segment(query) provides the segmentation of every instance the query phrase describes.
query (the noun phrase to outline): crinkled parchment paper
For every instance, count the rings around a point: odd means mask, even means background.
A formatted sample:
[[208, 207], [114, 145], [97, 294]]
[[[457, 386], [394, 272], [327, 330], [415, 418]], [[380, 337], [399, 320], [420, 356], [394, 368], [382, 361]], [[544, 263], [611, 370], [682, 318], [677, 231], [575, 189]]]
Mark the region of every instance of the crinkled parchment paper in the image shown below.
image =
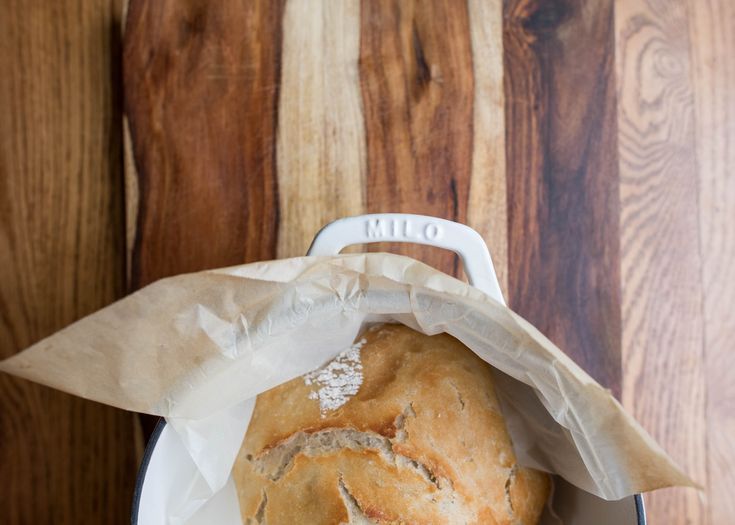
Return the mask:
[[164, 416], [182, 440], [204, 482], [189, 484], [190, 506], [170, 510], [181, 524], [214, 494], [227, 486], [230, 470], [242, 440], [257, 394], [320, 366], [349, 346], [367, 322], [397, 321], [427, 334], [450, 333], [497, 369], [497, 390], [520, 463], [558, 474], [576, 486], [605, 499], [616, 499], [670, 485], [694, 485], [613, 397], [524, 319], [474, 288], [410, 258], [387, 254], [359, 254], [328, 257], [305, 257], [252, 264], [163, 279], [83, 319], [0, 364], [1, 370], [80, 396], [125, 409]]

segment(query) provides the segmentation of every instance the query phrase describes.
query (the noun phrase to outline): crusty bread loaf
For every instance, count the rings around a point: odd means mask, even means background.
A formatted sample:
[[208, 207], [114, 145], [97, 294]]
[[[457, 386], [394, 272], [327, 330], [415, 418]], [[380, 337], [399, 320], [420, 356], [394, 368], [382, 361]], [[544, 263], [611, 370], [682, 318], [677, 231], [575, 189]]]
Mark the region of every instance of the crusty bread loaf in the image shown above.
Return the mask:
[[297, 524], [536, 524], [550, 492], [548, 475], [516, 465], [514, 453], [495, 397], [490, 367], [457, 340], [447, 335], [426, 336], [401, 325], [381, 325], [367, 331], [356, 345], [320, 371], [295, 379], [260, 395], [233, 473], [237, 487], [244, 524]]

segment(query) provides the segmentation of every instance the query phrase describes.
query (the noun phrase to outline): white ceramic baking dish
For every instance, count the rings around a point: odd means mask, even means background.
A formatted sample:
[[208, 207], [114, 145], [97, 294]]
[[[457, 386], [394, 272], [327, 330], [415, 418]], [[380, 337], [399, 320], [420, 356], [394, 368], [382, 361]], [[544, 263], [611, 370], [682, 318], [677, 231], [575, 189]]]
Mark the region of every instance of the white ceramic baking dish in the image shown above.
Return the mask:
[[[411, 242], [451, 250], [461, 257], [470, 284], [505, 304], [488, 249], [482, 237], [474, 230], [464, 225], [443, 219], [409, 214], [374, 214], [341, 219], [326, 226], [318, 233], [308, 251], [308, 255], [335, 255], [348, 245], [378, 242]], [[171, 489], [174, 485], [181, 486], [181, 479], [194, 478], [196, 469], [185, 448], [175, 432], [161, 420], [149, 440], [138, 475], [134, 497], [131, 521], [133, 525], [158, 525], [167, 524], [164, 508], [176, 508], [176, 498], [181, 496], [179, 492]], [[617, 501], [607, 501], [580, 490], [557, 478], [554, 497], [564, 511], [561, 517], [566, 525], [608, 525], [647, 524], [642, 496], [638, 495]], [[234, 494], [235, 487], [230, 483], [196, 514], [197, 524], [239, 523], [239, 511]]]

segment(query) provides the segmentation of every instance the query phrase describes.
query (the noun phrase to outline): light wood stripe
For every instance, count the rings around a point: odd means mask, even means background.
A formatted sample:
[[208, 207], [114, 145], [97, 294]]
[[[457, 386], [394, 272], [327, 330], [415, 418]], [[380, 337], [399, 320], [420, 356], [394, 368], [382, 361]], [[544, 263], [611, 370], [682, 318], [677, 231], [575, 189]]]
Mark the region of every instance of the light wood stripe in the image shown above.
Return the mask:
[[489, 2], [482, 0], [469, 0], [468, 4], [474, 78], [473, 129], [472, 161], [467, 214], [467, 222], [483, 236], [489, 247], [501, 288], [507, 298], [508, 291], [507, 210], [505, 150], [505, 122], [503, 80], [502, 4], [498, 2]]
[[332, 3], [303, 0], [290, 0], [286, 3], [283, 25], [280, 96], [278, 108], [277, 153], [277, 173], [280, 211], [277, 250], [278, 258], [304, 255], [315, 233], [326, 223], [341, 217], [363, 213], [365, 206], [365, 173], [366, 169], [365, 136], [358, 73], [360, 14], [360, 1], [352, 0]]
[[730, 0], [689, 0], [687, 4], [690, 40], [694, 43], [691, 50], [691, 76], [694, 88], [694, 109], [699, 198], [699, 226], [704, 296], [704, 342], [705, 346], [707, 401], [706, 407], [707, 423], [708, 484], [707, 495], [711, 524], [731, 523], [735, 514], [735, 498], [731, 495], [735, 482], [735, 361], [733, 346], [735, 339], [735, 175], [735, 26], [735, 4]]
[[[626, 0], [616, 3], [616, 59], [618, 90], [618, 132], [620, 173], [622, 302], [623, 322], [623, 403], [690, 475], [702, 483], [706, 483], [705, 458], [705, 399], [703, 337], [695, 144], [687, 19], [684, 1], [664, 3]], [[674, 524], [705, 523], [705, 508], [694, 490], [670, 489], [646, 496], [651, 522]]]
[[135, 245], [138, 222], [139, 204], [140, 199], [139, 178], [134, 160], [133, 147], [129, 122], [127, 116], [123, 114], [123, 154], [124, 176], [125, 222], [125, 244], [126, 250], [125, 263], [125, 269], [126, 287], [131, 290], [133, 261], [133, 253]]

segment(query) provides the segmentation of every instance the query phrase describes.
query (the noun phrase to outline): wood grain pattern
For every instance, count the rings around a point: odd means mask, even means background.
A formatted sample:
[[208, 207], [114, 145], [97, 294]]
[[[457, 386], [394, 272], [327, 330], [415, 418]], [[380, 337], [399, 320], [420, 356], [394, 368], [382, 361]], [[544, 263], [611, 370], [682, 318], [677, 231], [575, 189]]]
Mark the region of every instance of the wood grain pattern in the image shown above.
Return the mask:
[[[616, 5], [620, 172], [621, 234], [624, 387], [622, 401], [675, 459], [698, 481], [706, 484], [705, 437], [705, 392], [702, 306], [694, 119], [686, 8], [684, 2], [624, 1]], [[697, 493], [691, 490], [671, 489], [651, 494], [646, 501], [652, 521], [664, 523], [706, 523], [706, 510]]]
[[[498, 245], [500, 274], [504, 276], [505, 242], [505, 222], [503, 158], [495, 139], [502, 131], [502, 94], [496, 72], [502, 69], [499, 34], [476, 33], [483, 83], [478, 104], [482, 110], [473, 118], [473, 70], [467, 14], [464, 4], [457, 20], [453, 2], [419, 3], [340, 3], [338, 7], [293, 1], [287, 2], [278, 36], [261, 42], [259, 58], [241, 50], [243, 44], [227, 25], [272, 23], [257, 19], [253, 13], [231, 16], [232, 5], [205, 8], [195, 2], [178, 13], [171, 7], [131, 2], [125, 58], [127, 104], [131, 134], [132, 165], [127, 170], [133, 195], [136, 183], [142, 197], [135, 212], [139, 216], [130, 245], [134, 288], [162, 275], [253, 259], [233, 249], [260, 240], [271, 243], [279, 257], [302, 254], [321, 225], [338, 217], [372, 211], [410, 211], [466, 220], [470, 185], [476, 205], [473, 222]], [[250, 180], [261, 172], [244, 170], [237, 177], [223, 174], [219, 158], [230, 156], [240, 138], [231, 136], [236, 128], [196, 125], [197, 113], [190, 105], [213, 107], [201, 56], [216, 44], [263, 78], [271, 78], [270, 91], [259, 90], [237, 78], [231, 81], [227, 97], [216, 101], [222, 108], [242, 106], [270, 108], [278, 127], [263, 125], [256, 133], [252, 150], [275, 152], [276, 164], [256, 163], [271, 183], [278, 204], [250, 188]], [[203, 230], [212, 229], [208, 201], [226, 209], [219, 230], [235, 208], [267, 225], [278, 221], [277, 237], [269, 228], [252, 237], [237, 228], [229, 232], [222, 248], [179, 247], [184, 229], [193, 239], [212, 237]], [[477, 8], [477, 22], [499, 28], [500, 6], [493, 10]], [[220, 188], [249, 186], [236, 192], [214, 193], [201, 173], [206, 164]], [[458, 271], [453, 255], [433, 253], [451, 273]], [[238, 196], [251, 192], [259, 207], [239, 206]], [[398, 249], [427, 258], [425, 248], [403, 246]], [[483, 127], [473, 150], [472, 120]], [[201, 28], [195, 33], [178, 34], [196, 21]], [[251, 98], [244, 101], [241, 91], [252, 91]], [[222, 251], [219, 263], [215, 261], [215, 251]], [[261, 71], [265, 68], [277, 68], [272, 74]], [[280, 60], [265, 64], [276, 54]], [[385, 135], [382, 125], [393, 130]], [[200, 143], [198, 151], [188, 146]]]
[[132, 263], [131, 287], [136, 288], [164, 276], [249, 261], [266, 260], [275, 257], [278, 210], [274, 142], [279, 83], [282, 5], [275, 1], [240, 2], [233, 0], [211, 6], [205, 0], [183, 3], [172, 1], [151, 2], [131, 1], [128, 10], [124, 50], [125, 107], [130, 126], [140, 196]]
[[[693, 491], [662, 491], [647, 498], [651, 523], [729, 523], [735, 512], [730, 490], [735, 484], [733, 337], [735, 230], [735, 32], [735, 4], [727, 0], [545, 0], [285, 1], [132, 1], [124, 50], [127, 133], [120, 133], [119, 1], [77, 0], [50, 2], [3, 0], [0, 35], [0, 353], [6, 356], [114, 299], [124, 291], [124, 250], [130, 259], [128, 282], [132, 289], [173, 273], [302, 253], [320, 224], [338, 216], [379, 210], [426, 213], [470, 223], [490, 244], [503, 288], [516, 308], [616, 393], [689, 472], [709, 487], [705, 506]], [[1, 523], [126, 523], [141, 441], [139, 423], [133, 416], [2, 376], [0, 380], [0, 465], [7, 490]], [[378, 246], [423, 259], [451, 273], [460, 273], [454, 256], [414, 246]], [[127, 137], [126, 180], [128, 231], [122, 226], [121, 136]]]
[[467, 213], [467, 223], [481, 234], [490, 248], [494, 265], [501, 289], [506, 297], [508, 293], [508, 244], [505, 142], [505, 100], [503, 86], [503, 70], [502, 3], [483, 0], [468, 0], [468, 12], [473, 60], [474, 93], [473, 104], [473, 129], [472, 160]]
[[277, 252], [278, 258], [305, 255], [314, 235], [324, 225], [341, 217], [365, 213], [365, 175], [366, 167], [365, 130], [362, 112], [358, 72], [360, 29], [360, 0], [331, 3], [303, 0], [287, 0], [283, 23], [282, 69], [278, 109], [277, 152], [278, 189], [280, 209]]
[[[367, 140], [367, 208], [369, 212], [397, 211], [431, 215], [466, 223], [472, 163], [472, 110], [474, 97], [472, 54], [466, 2], [434, 1], [395, 1], [363, 1], [361, 15], [360, 74]], [[370, 247], [413, 256], [451, 274], [459, 274], [457, 259], [453, 254], [410, 244]]]
[[602, 384], [620, 395], [620, 304], [618, 206], [614, 66], [613, 2], [609, 0], [565, 1], [506, 0], [504, 26], [509, 250], [509, 302], [512, 308], [529, 320]]
[[[0, 358], [8, 356], [117, 298], [123, 291], [122, 200], [120, 130], [120, 5], [116, 2], [92, 0], [65, 0], [61, 2], [22, 2], [4, 0], [0, 20], [0, 258]], [[136, 470], [142, 446], [134, 415], [2, 375], [0, 382], [0, 467], [4, 502], [0, 508], [0, 524], [125, 523], [128, 519]]]
[[735, 482], [735, 353], [733, 349], [735, 334], [735, 209], [735, 73], [735, 4], [727, 0], [690, 1], [686, 2], [691, 46], [691, 76], [694, 89], [694, 107], [697, 166], [698, 170], [699, 226], [702, 267], [704, 339], [705, 350], [707, 399], [706, 410], [707, 424], [706, 443], [708, 475], [707, 498], [711, 523], [716, 525], [730, 523], [735, 515], [735, 499], [731, 496]]

